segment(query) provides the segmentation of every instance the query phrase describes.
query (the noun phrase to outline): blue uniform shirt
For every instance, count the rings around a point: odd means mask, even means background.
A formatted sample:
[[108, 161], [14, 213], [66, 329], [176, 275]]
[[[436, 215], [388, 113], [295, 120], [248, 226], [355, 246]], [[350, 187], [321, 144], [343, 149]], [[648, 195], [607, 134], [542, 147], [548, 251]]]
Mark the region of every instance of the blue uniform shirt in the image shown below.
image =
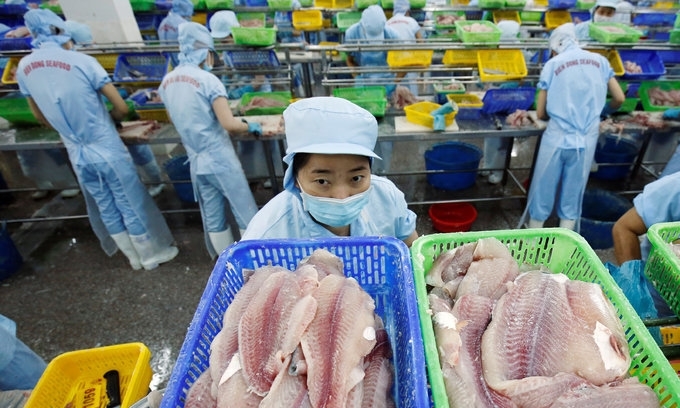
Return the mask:
[[[371, 175], [371, 189], [369, 201], [358, 217], [351, 225], [350, 232], [352, 236], [376, 236], [380, 235], [391, 236], [404, 240], [414, 232], [416, 227], [416, 216], [414, 212], [408, 209], [403, 193], [387, 178]], [[333, 233], [315, 221], [304, 208], [299, 190], [295, 187], [281, 192], [266, 204], [255, 216], [251, 221], [241, 239], [300, 238], [335, 237]]]
[[634, 198], [633, 203], [636, 210], [648, 228], [657, 223], [680, 221], [680, 172], [676, 172], [646, 185], [641, 193]]
[[[364, 51], [360, 52], [351, 52], [352, 56], [360, 66], [387, 66], [386, 57], [388, 52], [384, 51]], [[358, 22], [348, 28], [345, 33], [344, 39], [344, 43], [349, 43], [361, 41], [366, 41], [366, 36], [363, 28], [360, 22]], [[392, 40], [399, 39], [399, 35], [394, 30], [387, 26], [384, 27], [384, 40]]]

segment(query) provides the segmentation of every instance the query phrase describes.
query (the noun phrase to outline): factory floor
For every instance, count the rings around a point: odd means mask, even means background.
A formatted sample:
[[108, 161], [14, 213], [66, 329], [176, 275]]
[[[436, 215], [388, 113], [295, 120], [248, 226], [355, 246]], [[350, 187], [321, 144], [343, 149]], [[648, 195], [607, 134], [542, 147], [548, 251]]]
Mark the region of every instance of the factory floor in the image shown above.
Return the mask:
[[[150, 271], [133, 271], [122, 254], [106, 257], [86, 219], [81, 217], [56, 221], [9, 223], [8, 228], [25, 259], [22, 268], [12, 276], [0, 282], [0, 313], [17, 321], [17, 336], [47, 361], [65, 352], [128, 342], [143, 342], [151, 351], [154, 376], [150, 389], [164, 388], [184, 340], [185, 334], [214, 265], [205, 248], [201, 221], [196, 205], [180, 202], [171, 184], [154, 200], [165, 213], [180, 253], [174, 260]], [[423, 152], [434, 143], [414, 142], [395, 142], [390, 177], [403, 191], [418, 217], [417, 230], [422, 235], [436, 232], [427, 213], [429, 205], [415, 203], [437, 200], [475, 200], [478, 216], [471, 229], [475, 231], [484, 230], [512, 229], [516, 227], [525, 203], [520, 188], [510, 179], [505, 186], [489, 184], [484, 176], [478, 175], [474, 187], [459, 191], [439, 191], [428, 185], [424, 174], [412, 174], [424, 170]], [[30, 191], [13, 192], [14, 202], [0, 206], [1, 219], [14, 219], [57, 215], [74, 216], [86, 214], [82, 195], [67, 200], [54, 191], [41, 201], [30, 199]], [[536, 139], [516, 139], [511, 164], [515, 178], [521, 182], [527, 178]], [[33, 188], [31, 181], [22, 176], [14, 152], [0, 152], [3, 174], [11, 188]], [[611, 182], [591, 182], [593, 186], [618, 191], [636, 191], [653, 178], [641, 172], [634, 180]], [[261, 180], [251, 183], [258, 204], [264, 205], [273, 194]], [[613, 261], [613, 250], [596, 250], [602, 261]], [[160, 163], [168, 159], [173, 152], [157, 156]], [[547, 226], [554, 226], [555, 220], [550, 219]], [[481, 146], [481, 140], [470, 142]]]

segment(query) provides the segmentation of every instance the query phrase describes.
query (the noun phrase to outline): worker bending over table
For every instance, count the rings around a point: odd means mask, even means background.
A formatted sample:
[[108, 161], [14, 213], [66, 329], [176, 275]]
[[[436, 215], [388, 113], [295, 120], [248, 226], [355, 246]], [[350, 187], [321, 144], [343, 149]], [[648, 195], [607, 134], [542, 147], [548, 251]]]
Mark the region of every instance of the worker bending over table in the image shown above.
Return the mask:
[[[549, 46], [554, 55], [545, 65], [539, 78], [536, 111], [539, 119], [549, 119], [546, 129], [542, 136], [533, 173], [527, 205], [517, 228], [521, 228], [529, 217], [528, 228], [541, 228], [552, 212], [556, 201], [560, 227], [578, 231], [584, 193], [593, 160], [599, 134], [600, 116], [617, 110], [625, 98], [608, 61], [604, 56], [581, 49], [577, 43], [573, 23], [566, 23], [555, 29], [550, 37]], [[611, 95], [610, 103], [606, 103], [607, 90]]]
[[[24, 20], [34, 39], [32, 43], [34, 50], [20, 60], [17, 71], [17, 82], [22, 93], [27, 96], [29, 106], [39, 122], [56, 130], [64, 143], [86, 201], [91, 226], [101, 242], [103, 250], [110, 256], [114, 254], [117, 247], [126, 255], [133, 269], [155, 269], [159, 264], [172, 260], [179, 252], [173, 244], [174, 240], [165, 220], [139, 178], [129, 153], [116, 129], [114, 121], [123, 119], [128, 111], [128, 107], [112, 83], [108, 74], [94, 57], [69, 50], [72, 39], [66, 30], [64, 21], [48, 9], [29, 10], [24, 16]], [[109, 99], [113, 106], [111, 112], [107, 111], [101, 95]]]
[[409, 246], [417, 238], [415, 213], [408, 209], [403, 193], [389, 179], [371, 174], [371, 167], [380, 157], [373, 151], [378, 137], [378, 126], [375, 117], [364, 109], [342, 98], [328, 97], [314, 97], [300, 100], [290, 105], [283, 113], [287, 146], [286, 156], [282, 160], [288, 165], [284, 177], [284, 190], [269, 201], [253, 218], [242, 239], [297, 238], [314, 238], [344, 236], [391, 236], [401, 239]]

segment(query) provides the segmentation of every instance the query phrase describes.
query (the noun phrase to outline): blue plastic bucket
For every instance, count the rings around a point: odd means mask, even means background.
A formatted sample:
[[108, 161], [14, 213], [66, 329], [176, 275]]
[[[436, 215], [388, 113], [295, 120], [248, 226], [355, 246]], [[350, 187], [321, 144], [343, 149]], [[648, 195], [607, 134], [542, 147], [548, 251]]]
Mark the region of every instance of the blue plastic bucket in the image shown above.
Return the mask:
[[453, 141], [433, 145], [424, 155], [426, 170], [438, 170], [457, 171], [449, 173], [435, 173], [427, 174], [427, 180], [430, 185], [437, 188], [447, 190], [459, 190], [471, 187], [475, 184], [478, 166], [482, 156], [482, 150], [474, 145], [461, 142]]
[[173, 186], [178, 197], [181, 201], [189, 203], [194, 203], [196, 202], [193, 189], [193, 184], [187, 181], [191, 180], [190, 167], [187, 155], [177, 156], [165, 162], [163, 166], [170, 180], [175, 181], [185, 181], [180, 183], [173, 183]]
[[580, 224], [580, 234], [583, 236], [593, 249], [607, 249], [613, 247], [612, 228], [617, 220], [632, 207], [632, 203], [628, 200], [619, 195], [609, 191], [598, 189], [589, 189], [585, 191], [582, 204], [582, 212]]
[[0, 225], [0, 281], [12, 275], [20, 269], [23, 263], [23, 259], [12, 239], [6, 227], [6, 222], [2, 222]]
[[612, 136], [607, 136], [604, 145], [598, 145], [595, 152], [595, 161], [602, 164], [619, 163], [625, 163], [625, 164], [609, 166], [599, 166], [597, 171], [592, 174], [593, 177], [606, 180], [613, 180], [625, 178], [628, 174], [635, 158], [638, 153], [638, 147], [634, 142]]

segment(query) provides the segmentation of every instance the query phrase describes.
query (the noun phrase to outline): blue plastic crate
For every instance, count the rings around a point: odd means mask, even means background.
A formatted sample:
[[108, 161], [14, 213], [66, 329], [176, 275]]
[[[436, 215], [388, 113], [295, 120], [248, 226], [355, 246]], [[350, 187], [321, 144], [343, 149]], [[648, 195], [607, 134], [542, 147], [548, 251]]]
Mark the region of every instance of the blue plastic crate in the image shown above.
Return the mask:
[[620, 57], [625, 66], [625, 61], [632, 61], [641, 67], [643, 73], [639, 74], [624, 73], [622, 78], [627, 79], [645, 80], [658, 78], [666, 73], [663, 61], [655, 51], [651, 50], [643, 50], [621, 49], [619, 51]]
[[155, 0], [155, 6], [157, 10], [168, 11], [172, 9], [172, 0]]
[[234, 50], [232, 51], [226, 51], [224, 55], [225, 63], [229, 66], [235, 69], [247, 69], [270, 68], [274, 68], [279, 67], [280, 64], [278, 59], [274, 50]]
[[680, 64], [680, 52], [677, 51], [679, 50], [657, 50], [657, 53], [665, 65], [666, 64]]
[[548, 0], [548, 9], [570, 9], [575, 7], [576, 5], [576, 0]]
[[0, 50], [6, 51], [15, 50], [27, 50], [31, 49], [32, 37], [27, 37], [23, 38], [0, 38]]
[[0, 15], [23, 15], [28, 9], [26, 4], [0, 4]]
[[572, 17], [572, 21], [576, 24], [578, 23], [576, 22], [585, 22], [590, 20], [591, 16], [589, 11], [575, 11], [571, 10], [570, 13]]
[[161, 404], [162, 408], [184, 408], [184, 400], [190, 387], [209, 364], [210, 344], [222, 327], [224, 313], [243, 283], [242, 270], [259, 268], [271, 264], [294, 270], [303, 259], [319, 248], [327, 249], [343, 260], [345, 276], [354, 278], [376, 302], [376, 312], [382, 318], [388, 333], [393, 352], [394, 377], [393, 394], [397, 408], [430, 406], [424, 358], [424, 351], [410, 258], [408, 249], [402, 241], [389, 237], [349, 237], [309, 240], [263, 240], [241, 241], [227, 248], [220, 256], [216, 263], [188, 330], [186, 337], [171, 375]]
[[268, 5], [267, 0], [245, 0], [245, 5], [248, 7], [267, 7]]
[[674, 25], [676, 14], [670, 13], [656, 12], [658, 13], [641, 13], [635, 14], [632, 20], [633, 25], [640, 26], [666, 26], [670, 27]]
[[487, 90], [482, 100], [484, 104], [482, 108], [482, 113], [487, 114], [509, 114], [518, 109], [526, 110], [530, 109], [534, 102], [536, 92], [536, 88], [532, 87], [523, 87], [521, 88], [510, 88], [506, 89], [502, 88], [492, 89]]
[[135, 17], [138, 27], [140, 31], [152, 31], [150, 30], [156, 31], [158, 28], [163, 18], [163, 15], [157, 14], [144, 14], [136, 13]]
[[149, 52], [145, 53], [121, 53], [117, 59], [113, 75], [113, 80], [119, 82], [160, 82], [169, 69], [170, 63], [170, 59], [168, 53], [156, 52]]

